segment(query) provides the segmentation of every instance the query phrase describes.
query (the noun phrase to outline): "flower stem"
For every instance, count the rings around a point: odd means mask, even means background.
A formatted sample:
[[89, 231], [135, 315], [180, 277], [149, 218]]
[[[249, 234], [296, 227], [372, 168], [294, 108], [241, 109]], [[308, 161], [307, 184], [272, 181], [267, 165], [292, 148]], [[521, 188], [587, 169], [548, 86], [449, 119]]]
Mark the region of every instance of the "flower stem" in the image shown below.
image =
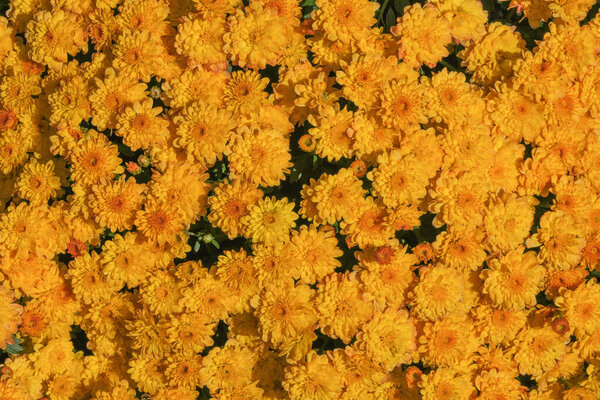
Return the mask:
[[453, 71], [457, 71], [457, 68], [451, 64], [444, 60], [440, 60], [439, 63], [446, 67], [450, 70]]
[[378, 22], [379, 24], [382, 20], [385, 8], [386, 8], [389, 1], [390, 0], [384, 0], [384, 1], [380, 9], [379, 15], [378, 18]]

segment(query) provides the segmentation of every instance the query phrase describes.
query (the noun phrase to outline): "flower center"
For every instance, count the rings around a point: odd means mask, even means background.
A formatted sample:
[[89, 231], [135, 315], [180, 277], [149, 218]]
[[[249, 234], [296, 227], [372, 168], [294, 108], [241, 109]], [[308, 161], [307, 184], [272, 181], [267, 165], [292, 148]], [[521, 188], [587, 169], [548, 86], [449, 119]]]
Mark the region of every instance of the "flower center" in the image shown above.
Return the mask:
[[274, 224], [276, 221], [276, 216], [273, 214], [267, 214], [264, 218], [264, 222], [267, 224]]

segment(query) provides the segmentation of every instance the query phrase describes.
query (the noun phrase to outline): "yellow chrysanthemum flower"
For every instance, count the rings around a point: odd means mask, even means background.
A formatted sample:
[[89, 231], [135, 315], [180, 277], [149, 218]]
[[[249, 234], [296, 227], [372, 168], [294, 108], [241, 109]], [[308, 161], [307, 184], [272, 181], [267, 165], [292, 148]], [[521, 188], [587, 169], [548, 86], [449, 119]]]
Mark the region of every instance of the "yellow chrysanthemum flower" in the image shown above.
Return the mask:
[[422, 169], [419, 161], [412, 154], [406, 155], [402, 155], [398, 150], [393, 150], [392, 152], [383, 154], [377, 158], [378, 166], [367, 174], [367, 178], [373, 181], [373, 193], [381, 198], [383, 202], [387, 207], [394, 208], [402, 205], [415, 204], [419, 203], [423, 197], [427, 194], [427, 188], [429, 181], [429, 177], [426, 170]]
[[183, 215], [175, 209], [175, 205], [168, 203], [158, 201], [150, 198], [145, 204], [143, 210], [137, 210], [134, 223], [139, 231], [150, 240], [161, 244], [174, 242], [176, 239], [176, 234], [184, 229]]
[[287, 197], [278, 201], [275, 197], [267, 197], [258, 201], [256, 205], [252, 205], [248, 206], [249, 213], [241, 219], [247, 235], [254, 241], [269, 244], [274, 244], [288, 240], [289, 235], [289, 230], [296, 225], [295, 221], [299, 216], [294, 212], [295, 202], [288, 203]]
[[355, 346], [366, 353], [371, 359], [382, 364], [387, 371], [393, 370], [397, 365], [411, 362], [413, 352], [417, 349], [416, 338], [417, 332], [413, 322], [409, 317], [405, 310], [400, 311], [396, 311], [392, 309], [388, 309], [384, 311], [376, 313], [371, 321], [364, 324], [357, 336], [357, 340]]
[[533, 223], [535, 209], [533, 199], [526, 197], [517, 197], [505, 195], [490, 199], [484, 219], [484, 226], [486, 233], [486, 241], [489, 247], [492, 251], [503, 252], [510, 250], [523, 243], [529, 232]]
[[30, 55], [33, 60], [40, 63], [48, 65], [53, 69], [58, 70], [67, 62], [69, 55], [73, 56], [88, 42], [82, 27], [82, 19], [76, 14], [58, 9], [52, 12], [43, 10], [35, 13], [34, 18], [27, 24], [26, 39], [30, 49]]
[[315, 307], [318, 311], [319, 325], [323, 332], [327, 335], [333, 338], [340, 338], [344, 343], [348, 344], [360, 329], [373, 315], [373, 303], [367, 300], [364, 291], [359, 282], [354, 274], [347, 274], [333, 273], [324, 279], [319, 283], [317, 293], [315, 299]]
[[496, 129], [503, 134], [518, 141], [522, 138], [531, 143], [537, 135], [538, 136], [547, 123], [544, 117], [543, 110], [540, 104], [534, 101], [531, 97], [524, 94], [517, 88], [512, 88], [505, 85], [498, 85], [489, 102], [490, 112], [490, 116], [496, 125]]
[[186, 286], [186, 283], [178, 279], [172, 271], [157, 270], [153, 272], [145, 281], [141, 283], [139, 290], [140, 300], [154, 315], [167, 316], [181, 312], [183, 308], [181, 300], [182, 298], [181, 289]]
[[457, 229], [448, 229], [437, 236], [433, 246], [437, 253], [440, 254], [440, 260], [449, 267], [464, 271], [473, 271], [480, 270], [487, 255], [482, 244], [482, 236], [476, 231], [472, 233], [467, 230]]
[[[117, 17], [117, 22], [121, 30], [125, 32], [139, 32], [146, 31], [156, 36], [163, 35], [169, 32], [165, 20], [168, 16], [169, 10], [167, 2], [160, 0], [125, 0], [119, 10]], [[113, 2], [115, 0], [100, 0], [103, 1], [109, 1]], [[114, 9], [114, 6], [109, 7]]]
[[329, 356], [325, 354], [319, 356], [316, 352], [312, 351], [307, 356], [305, 361], [296, 365], [289, 366], [285, 372], [285, 378], [282, 383], [283, 388], [288, 392], [290, 399], [295, 400], [305, 399], [310, 400], [332, 400], [340, 398], [343, 387], [342, 377], [340, 373], [332, 362]]
[[334, 175], [323, 174], [314, 184], [310, 192], [306, 192], [311, 195], [302, 197], [308, 199], [313, 203], [320, 218], [327, 223], [332, 224], [343, 219], [348, 221], [352, 221], [357, 217], [356, 213], [356, 209], [363, 197], [365, 192], [359, 179], [354, 175], [350, 169], [341, 169]]
[[223, 104], [225, 86], [230, 77], [225, 71], [215, 72], [200, 69], [187, 70], [162, 85], [165, 103], [175, 108], [184, 107], [189, 104], [196, 101], [202, 101], [217, 106]]
[[51, 161], [41, 164], [33, 160], [26, 164], [19, 176], [16, 183], [16, 188], [20, 197], [28, 200], [33, 204], [46, 204], [50, 198], [56, 197], [61, 191], [61, 179], [55, 174], [55, 164]]
[[458, 176], [453, 176], [448, 173], [443, 173], [438, 177], [433, 186], [429, 188], [428, 192], [430, 199], [428, 203], [428, 210], [437, 214], [434, 220], [434, 226], [441, 227], [444, 223], [452, 225], [457, 228], [462, 227], [466, 228], [479, 226], [483, 221], [484, 205], [489, 193], [486, 189], [484, 183], [484, 179], [481, 175], [467, 172]]
[[330, 274], [334, 272], [334, 269], [342, 265], [336, 258], [343, 256], [343, 252], [339, 249], [337, 240], [332, 231], [318, 231], [314, 225], [308, 227], [304, 225], [297, 231], [292, 232], [289, 249], [290, 255], [298, 262], [297, 269], [301, 282], [309, 284], [313, 284]]
[[263, 244], [253, 244], [252, 250], [254, 255], [253, 260], [258, 272], [258, 283], [260, 288], [264, 289], [276, 282], [283, 285], [293, 284], [294, 277], [298, 275], [298, 270], [295, 265], [296, 259], [291, 256], [291, 246], [289, 242], [282, 244], [278, 244], [271, 246]]
[[327, 110], [323, 115], [317, 118], [313, 117], [313, 114], [309, 115], [308, 120], [314, 127], [308, 131], [316, 141], [316, 148], [315, 152], [321, 157], [325, 158], [329, 161], [338, 161], [341, 157], [350, 158], [353, 152], [353, 143], [351, 127], [352, 127], [353, 113], [346, 109], [340, 110], [338, 105], [337, 109], [332, 108]]
[[90, 118], [91, 114], [91, 104], [88, 99], [89, 93], [88, 83], [80, 76], [76, 76], [66, 81], [62, 81], [59, 87], [52, 93], [48, 97], [48, 102], [51, 108], [50, 123], [55, 124], [65, 123], [72, 126], [78, 126], [82, 121]]
[[112, 291], [116, 289], [115, 282], [110, 280], [103, 276], [100, 255], [95, 251], [91, 253], [86, 253], [70, 262], [67, 276], [72, 284], [74, 293], [78, 299], [85, 304], [100, 304], [108, 299]]
[[11, 110], [17, 114], [27, 113], [34, 104], [36, 100], [31, 96], [37, 96], [41, 94], [40, 79], [39, 75], [33, 74], [27, 74], [22, 72], [18, 72], [13, 74], [4, 76], [0, 85], [0, 98], [5, 107]]
[[524, 248], [521, 246], [516, 249], [510, 251], [498, 258], [494, 258], [488, 261], [489, 268], [481, 272], [481, 277], [484, 281], [482, 292], [487, 294], [495, 305], [507, 310], [522, 310], [537, 304], [536, 296], [544, 284], [546, 272], [534, 252], [524, 252]]
[[208, 103], [201, 101], [188, 104], [182, 111], [180, 115], [174, 117], [173, 121], [176, 125], [176, 135], [179, 137], [174, 141], [174, 145], [184, 148], [199, 161], [209, 166], [213, 165], [216, 161], [221, 159], [223, 155], [227, 150], [227, 144], [235, 124], [231, 114]]
[[296, 111], [298, 115], [297, 119], [303, 123], [310, 114], [317, 113], [320, 115], [332, 114], [333, 111], [339, 110], [338, 104], [335, 103], [340, 99], [341, 91], [334, 88], [335, 79], [318, 70], [313, 70], [308, 76], [296, 83], [292, 89], [294, 96], [293, 103], [296, 107]]
[[314, 29], [322, 29], [328, 38], [333, 41], [350, 42], [361, 38], [368, 33], [368, 28], [375, 24], [375, 14], [379, 7], [378, 3], [365, 0], [354, 1], [352, 0], [337, 0], [329, 1], [317, 0], [316, 4], [318, 9], [314, 14]]
[[140, 102], [136, 102], [132, 106], [125, 109], [117, 121], [116, 128], [117, 128], [116, 135], [123, 137], [123, 143], [130, 147], [134, 151], [140, 149], [147, 149], [153, 146], [157, 146], [164, 145], [169, 135], [169, 121], [159, 115], [163, 112], [162, 107], [153, 107], [153, 100], [148, 98]]
[[469, 281], [468, 274], [459, 270], [445, 267], [442, 265], [437, 265], [432, 267], [424, 267], [419, 270], [420, 275], [419, 281], [409, 295], [411, 307], [411, 314], [423, 320], [433, 321], [453, 315], [459, 315], [468, 312], [474, 305], [477, 299], [477, 294]]
[[214, 194], [208, 198], [208, 203], [210, 210], [207, 218], [211, 224], [223, 230], [230, 238], [234, 238], [241, 234], [244, 235], [245, 228], [242, 222], [242, 218], [249, 214], [249, 205], [255, 205], [263, 196], [263, 192], [254, 185], [246, 181], [236, 180], [232, 183], [222, 182], [214, 188]]
[[438, 320], [432, 323], [426, 323], [423, 329], [423, 334], [419, 339], [420, 346], [418, 350], [421, 355], [421, 360], [427, 365], [441, 367], [457, 367], [471, 356], [478, 347], [480, 339], [472, 336], [471, 332], [472, 320], [463, 316], [457, 316]]
[[175, 47], [179, 55], [187, 57], [188, 67], [195, 68], [205, 66], [209, 69], [219, 70], [224, 69], [223, 65], [227, 66], [227, 59], [225, 54], [222, 49], [226, 23], [225, 19], [221, 17], [207, 18], [193, 18], [185, 17], [180, 24], [179, 22], [177, 35], [175, 39]]
[[252, 304], [255, 308], [255, 314], [259, 321], [259, 329], [264, 340], [276, 347], [288, 344], [296, 340], [308, 330], [312, 331], [317, 321], [317, 315], [313, 303], [314, 291], [307, 285], [282, 286], [272, 285], [265, 289], [261, 295], [253, 300]]
[[419, 124], [423, 124], [427, 123], [425, 104], [425, 92], [423, 86], [416, 81], [394, 80], [384, 85], [381, 91], [378, 114], [385, 126], [396, 129], [406, 131], [410, 131], [419, 128]]
[[235, 65], [256, 69], [262, 69], [269, 65], [275, 65], [283, 53], [286, 45], [286, 36], [291, 30], [287, 20], [272, 8], [266, 7], [259, 1], [253, 1], [246, 8], [236, 10], [227, 20], [229, 31], [223, 35], [224, 44], [223, 49]]
[[395, 235], [392, 227], [385, 223], [388, 212], [381, 201], [373, 197], [367, 197], [358, 203], [355, 218], [349, 221], [345, 220], [340, 223], [341, 233], [347, 235], [352, 244], [356, 244], [362, 248], [369, 246], [381, 246], [387, 244], [387, 241]]
[[420, 383], [419, 381], [420, 390], [423, 400], [451, 399], [454, 400], [466, 400], [472, 398], [475, 389], [469, 376], [464, 372], [451, 368], [440, 368], [422, 376]]
[[585, 240], [582, 236], [581, 228], [576, 223], [575, 219], [571, 216], [560, 211], [544, 213], [540, 221], [540, 229], [525, 242], [529, 248], [541, 246], [539, 253], [540, 258], [547, 263], [548, 268], [554, 270], [558, 269], [562, 270], [574, 267], [581, 257], [581, 251], [585, 245]]
[[520, 34], [510, 27], [499, 22], [493, 22], [488, 25], [485, 35], [480, 40], [470, 43], [459, 54], [467, 71], [473, 74], [473, 81], [489, 86], [503, 77], [511, 77], [513, 70], [513, 66], [525, 48], [525, 43]]
[[146, 87], [143, 83], [133, 82], [125, 74], [116, 72], [114, 69], [110, 68], [106, 70], [104, 79], [95, 78], [95, 82], [97, 87], [91, 94], [89, 98], [92, 105], [92, 122], [98, 129], [103, 130], [107, 128], [115, 128], [118, 116], [123, 112], [127, 105], [144, 100]]
[[523, 310], [509, 311], [493, 307], [487, 304], [482, 304], [472, 312], [476, 320], [474, 326], [478, 332], [485, 341], [495, 345], [503, 344], [508, 345], [516, 336], [521, 329], [524, 328], [527, 322], [527, 311]]
[[543, 373], [548, 371], [555, 366], [557, 361], [561, 359], [566, 353], [566, 349], [565, 344], [569, 341], [565, 337], [557, 333], [549, 326], [545, 326], [540, 328], [529, 327], [523, 330], [517, 337], [514, 360], [518, 365], [520, 374], [530, 374], [535, 378], [540, 377]]
[[107, 227], [112, 231], [127, 230], [132, 228], [136, 213], [141, 207], [143, 198], [142, 194], [146, 188], [142, 185], [135, 183], [135, 179], [129, 178], [127, 181], [122, 174], [119, 180], [111, 182], [109, 185], [96, 185], [92, 186], [92, 195], [90, 198], [90, 205], [100, 226]]
[[241, 134], [232, 139], [233, 142], [227, 152], [232, 179], [238, 178], [245, 179], [257, 185], [264, 186], [276, 186], [290, 173], [291, 157], [289, 146], [289, 139], [278, 132], [274, 130], [258, 131], [254, 129], [244, 129]]
[[597, 315], [600, 311], [600, 286], [594, 280], [590, 280], [585, 284], [581, 284], [574, 290], [560, 289], [560, 296], [554, 300], [562, 314], [567, 320], [574, 333], [577, 337], [591, 334], [597, 329], [600, 324], [600, 319]]
[[387, 306], [391, 308], [400, 308], [405, 301], [406, 292], [412, 283], [415, 276], [413, 272], [414, 266], [418, 262], [416, 257], [413, 254], [407, 253], [407, 247], [392, 243], [391, 245], [386, 245], [376, 248], [369, 248], [356, 255], [359, 263], [356, 268], [358, 272], [358, 278], [362, 284], [365, 290], [374, 301], [377, 306], [383, 308]]
[[257, 71], [251, 70], [245, 71], [236, 71], [231, 74], [231, 78], [227, 81], [224, 90], [224, 102], [228, 110], [235, 114], [240, 113], [248, 115], [259, 110], [262, 105], [266, 104], [268, 95], [264, 90], [267, 86], [269, 82], [267, 78], [261, 78]]
[[452, 40], [450, 23], [433, 4], [428, 4], [424, 7], [419, 4], [414, 4], [405, 8], [403, 16], [398, 18], [397, 25], [391, 28], [392, 34], [397, 37], [400, 43], [400, 47], [398, 56], [412, 67], [419, 67], [422, 63], [432, 67], [444, 57], [448, 55], [448, 50], [446, 47]]
[[161, 49], [158, 43], [152, 37], [149, 31], [135, 32], [127, 31], [117, 38], [116, 43], [113, 48], [114, 59], [112, 66], [130, 80], [141, 80], [145, 82], [149, 81], [152, 75], [158, 71], [158, 66], [162, 64], [160, 60]]
[[345, 97], [352, 101], [361, 108], [369, 108], [374, 105], [377, 100], [377, 95], [385, 83], [397, 77], [398, 73], [394, 57], [384, 58], [376, 54], [361, 57], [357, 54], [353, 55], [351, 62], [341, 61], [342, 70], [336, 73], [336, 81], [343, 86], [343, 93]]
[[111, 143], [106, 136], [94, 131], [90, 131], [89, 136], [76, 147], [71, 155], [72, 168], [71, 177], [73, 180], [84, 185], [105, 184], [114, 178], [114, 174], [119, 174], [124, 172], [118, 150], [116, 145]]
[[216, 327], [215, 323], [211, 321], [207, 314], [200, 313], [182, 313], [171, 317], [167, 325], [167, 334], [172, 345], [184, 354], [195, 354], [202, 351], [205, 347], [210, 346], [214, 343], [212, 336]]
[[478, 96], [474, 89], [466, 80], [465, 75], [445, 68], [436, 73], [429, 79], [421, 78], [421, 82], [427, 86], [426, 97], [427, 95], [429, 113], [434, 120], [443, 121], [450, 125], [458, 124], [463, 125], [472, 112], [472, 105], [476, 100]]
[[181, 302], [185, 307], [186, 311], [191, 312], [201, 312], [207, 314], [211, 322], [226, 319], [236, 300], [232, 295], [232, 292], [226, 287], [225, 283], [210, 275], [206, 269], [201, 269], [201, 272], [192, 286], [183, 289]]
[[252, 258], [247, 255], [246, 251], [242, 249], [236, 252], [230, 251], [226, 251], [218, 257], [218, 261], [216, 265], [211, 268], [210, 272], [215, 275], [217, 279], [224, 282], [227, 287], [232, 293], [236, 300], [235, 311], [240, 313], [250, 311], [250, 299], [259, 293], [258, 272]]
[[488, 13], [484, 9], [482, 3], [476, 0], [435, 0], [430, 3], [435, 5], [440, 11], [443, 16], [450, 22], [450, 30], [453, 38], [459, 43], [463, 43], [472, 40], [478, 40], [485, 32], [485, 25], [488, 19]]

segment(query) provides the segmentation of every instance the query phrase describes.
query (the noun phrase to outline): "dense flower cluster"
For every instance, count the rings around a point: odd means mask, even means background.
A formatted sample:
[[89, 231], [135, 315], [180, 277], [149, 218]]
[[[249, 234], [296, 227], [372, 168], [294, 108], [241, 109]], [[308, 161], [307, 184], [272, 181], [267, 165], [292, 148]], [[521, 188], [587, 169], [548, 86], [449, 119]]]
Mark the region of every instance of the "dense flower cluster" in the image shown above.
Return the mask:
[[6, 17], [0, 17], [0, 329], [0, 400], [126, 400], [140, 398], [190, 400], [198, 398], [324, 400], [345, 399], [505, 400], [598, 399], [600, 383], [600, 17], [586, 18], [595, 0], [511, 0], [507, 7], [540, 35], [539, 41], [492, 17], [479, 0], [434, 0], [405, 5], [393, 26], [384, 26], [379, 3], [364, 0], [89, 0], [12, 0]]

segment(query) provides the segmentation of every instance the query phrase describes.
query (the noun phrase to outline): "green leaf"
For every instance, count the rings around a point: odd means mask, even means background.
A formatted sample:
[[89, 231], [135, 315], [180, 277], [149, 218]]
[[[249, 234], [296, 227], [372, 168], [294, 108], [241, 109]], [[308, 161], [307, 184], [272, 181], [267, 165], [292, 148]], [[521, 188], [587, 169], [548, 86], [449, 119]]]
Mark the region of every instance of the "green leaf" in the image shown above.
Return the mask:
[[10, 354], [16, 354], [22, 351], [23, 351], [23, 347], [19, 345], [23, 341], [20, 339], [15, 335], [13, 335], [13, 338], [14, 344], [7, 344], [6, 348], [6, 352]]
[[410, 5], [410, 2], [407, 0], [394, 0], [394, 1], [393, 5], [397, 16], [402, 16], [404, 13], [404, 8]]
[[387, 8], [389, 0], [383, 0], [383, 1], [382, 5], [380, 2], [380, 7], [377, 13], [377, 20], [378, 24], [382, 21], [385, 10]]
[[422, 235], [421, 234], [421, 230], [420, 226], [417, 226], [413, 228], [413, 231], [418, 242], [421, 243], [425, 241]]
[[201, 244], [200, 245], [200, 241], [197, 241], [194, 245], [194, 249], [193, 247], [194, 252], [198, 252], [200, 248]]
[[6, 350], [9, 354], [17, 354], [22, 351], [23, 351], [23, 349], [20, 345], [14, 344], [12, 345], [7, 345]]
[[117, 147], [118, 147], [119, 153], [124, 156], [130, 158], [134, 157], [134, 152], [127, 146], [125, 144], [119, 143]]
[[301, 4], [302, 7], [312, 7], [316, 5], [316, 0], [304, 0]]
[[586, 278], [586, 280], [589, 280], [594, 278], [599, 281], [600, 281], [600, 271], [594, 270], [591, 270]]
[[210, 242], [218, 249], [220, 249], [220, 246], [218, 242], [214, 239]]
[[385, 25], [388, 29], [396, 25], [396, 18], [394, 12], [392, 8], [388, 8], [385, 19]]
[[486, 11], [489, 13], [494, 9], [495, 5], [495, 0], [482, 0], [482, 5], [485, 11]]

